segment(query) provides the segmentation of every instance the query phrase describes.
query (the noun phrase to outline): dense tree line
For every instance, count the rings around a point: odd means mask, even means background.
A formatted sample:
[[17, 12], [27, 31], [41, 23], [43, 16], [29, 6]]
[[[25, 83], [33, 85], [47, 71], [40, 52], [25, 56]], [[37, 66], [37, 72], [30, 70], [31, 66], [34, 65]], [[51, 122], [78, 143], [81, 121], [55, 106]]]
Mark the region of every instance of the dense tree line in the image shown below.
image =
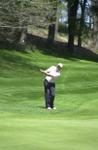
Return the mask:
[[63, 11], [67, 11], [68, 17], [68, 48], [70, 53], [74, 53], [74, 45], [75, 37], [77, 37], [77, 43], [78, 47], [82, 47], [82, 38], [84, 31], [84, 27], [88, 28], [89, 32], [91, 33], [91, 37], [93, 40], [92, 44], [94, 45], [94, 49], [97, 50], [98, 48], [98, 42], [97, 44], [98, 36], [98, 4], [97, 0], [37, 0], [39, 1], [33, 0], [1, 0], [0, 3], [0, 40], [5, 40], [12, 42], [21, 43], [25, 41], [28, 26], [33, 25], [39, 28], [40, 27], [46, 28], [47, 26], [48, 32], [48, 37], [47, 37], [49, 44], [54, 42], [55, 34], [58, 28], [58, 19], [59, 21], [58, 11], [59, 9], [63, 9], [64, 8], [59, 6], [66, 3], [68, 7]]
[[[84, 28], [84, 27], [88, 28], [90, 34], [90, 38], [92, 42], [93, 40], [92, 46], [93, 44], [93, 49], [98, 50], [98, 42], [97, 44], [98, 38], [98, 4], [97, 0], [70, 0], [66, 1], [68, 2], [68, 20], [69, 28], [68, 26], [69, 31], [68, 33], [69, 37], [68, 44], [69, 50], [72, 54], [74, 50], [74, 37], [77, 36], [78, 38], [77, 42], [78, 47], [81, 47], [82, 45], [82, 39]], [[77, 30], [77, 34], [75, 33]], [[80, 16], [78, 16], [79, 14], [80, 13]], [[79, 11], [80, 9], [80, 12], [77, 12]], [[76, 21], [77, 23], [77, 24], [76, 26]], [[78, 20], [78, 23], [77, 21]], [[78, 28], [77, 26], [78, 25]]]

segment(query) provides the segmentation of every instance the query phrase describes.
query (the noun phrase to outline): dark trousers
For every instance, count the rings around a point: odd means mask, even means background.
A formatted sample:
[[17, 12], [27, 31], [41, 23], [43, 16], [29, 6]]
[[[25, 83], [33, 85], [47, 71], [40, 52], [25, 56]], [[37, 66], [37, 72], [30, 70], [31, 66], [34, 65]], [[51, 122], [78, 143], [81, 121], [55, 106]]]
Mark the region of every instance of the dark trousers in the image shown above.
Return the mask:
[[44, 80], [44, 84], [45, 98], [45, 104], [46, 108], [49, 107], [53, 108], [54, 106], [55, 90], [55, 83], [49, 82], [46, 80]]

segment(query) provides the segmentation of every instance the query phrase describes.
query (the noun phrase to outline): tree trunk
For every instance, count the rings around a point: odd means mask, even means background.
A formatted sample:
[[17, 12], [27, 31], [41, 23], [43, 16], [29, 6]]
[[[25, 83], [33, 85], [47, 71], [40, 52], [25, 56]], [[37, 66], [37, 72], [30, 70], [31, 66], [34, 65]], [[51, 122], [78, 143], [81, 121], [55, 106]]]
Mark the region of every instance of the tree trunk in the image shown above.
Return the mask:
[[93, 41], [93, 45], [94, 49], [93, 47], [95, 53], [97, 49], [98, 51], [98, 1], [96, 0], [92, 2], [92, 6], [93, 20], [93, 26], [92, 35]]
[[25, 41], [27, 33], [27, 28], [22, 28], [20, 37], [19, 42], [19, 44], [24, 45], [25, 45]]
[[94, 16], [94, 22], [93, 33], [93, 37], [94, 51], [96, 52], [97, 49], [98, 51], [98, 17], [96, 16]]
[[51, 24], [50, 26], [49, 24], [48, 37], [48, 44], [53, 44], [55, 35], [55, 24]]
[[80, 3], [81, 7], [81, 15], [79, 27], [78, 36], [78, 47], [81, 47], [82, 43], [82, 38], [81, 40], [82, 36], [83, 30], [84, 29], [85, 15], [85, 11], [87, 0], [84, 0], [83, 4], [82, 1], [82, 0], [81, 1], [81, 5]]
[[58, 32], [58, 28], [59, 22], [59, 10], [57, 6], [56, 18], [56, 22], [55, 29], [55, 36]]
[[74, 40], [75, 36], [76, 24], [76, 18], [78, 6], [79, 0], [73, 0], [75, 1], [71, 0], [68, 0], [68, 26], [69, 24], [68, 29], [68, 49], [71, 54], [73, 53], [74, 49]]
[[53, 44], [55, 36], [56, 28], [57, 19], [57, 15], [58, 11], [57, 13], [58, 2], [57, 2], [53, 4], [53, 12], [51, 12], [51, 14], [49, 18], [51, 24], [49, 26], [48, 35], [48, 39], [47, 39], [49, 44]]

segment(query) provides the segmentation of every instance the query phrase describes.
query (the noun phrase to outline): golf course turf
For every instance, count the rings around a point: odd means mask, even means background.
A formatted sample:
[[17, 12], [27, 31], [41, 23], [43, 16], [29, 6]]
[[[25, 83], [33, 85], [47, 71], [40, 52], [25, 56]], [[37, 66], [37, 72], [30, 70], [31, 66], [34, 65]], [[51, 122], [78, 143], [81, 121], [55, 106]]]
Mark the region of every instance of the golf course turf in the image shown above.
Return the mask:
[[[25, 53], [14, 51], [0, 50], [0, 150], [97, 150], [98, 148], [98, 63], [96, 62], [73, 58], [74, 59], [66, 58], [61, 58], [43, 54], [37, 50], [33, 52], [29, 53]], [[64, 66], [61, 73], [61, 77], [56, 81], [56, 96], [55, 100], [56, 110], [46, 110], [44, 107], [43, 82], [44, 77], [39, 70], [40, 68], [45, 69], [52, 65], [55, 65], [60, 62], [64, 64]]]

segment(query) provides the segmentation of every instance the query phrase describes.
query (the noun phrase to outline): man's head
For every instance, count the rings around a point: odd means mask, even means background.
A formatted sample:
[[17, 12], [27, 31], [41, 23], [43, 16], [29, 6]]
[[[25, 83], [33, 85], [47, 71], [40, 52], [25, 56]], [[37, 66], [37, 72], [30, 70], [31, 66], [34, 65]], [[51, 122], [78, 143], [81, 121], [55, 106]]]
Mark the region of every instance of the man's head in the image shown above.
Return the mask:
[[62, 69], [63, 65], [62, 63], [58, 63], [57, 66], [57, 67], [59, 70]]

